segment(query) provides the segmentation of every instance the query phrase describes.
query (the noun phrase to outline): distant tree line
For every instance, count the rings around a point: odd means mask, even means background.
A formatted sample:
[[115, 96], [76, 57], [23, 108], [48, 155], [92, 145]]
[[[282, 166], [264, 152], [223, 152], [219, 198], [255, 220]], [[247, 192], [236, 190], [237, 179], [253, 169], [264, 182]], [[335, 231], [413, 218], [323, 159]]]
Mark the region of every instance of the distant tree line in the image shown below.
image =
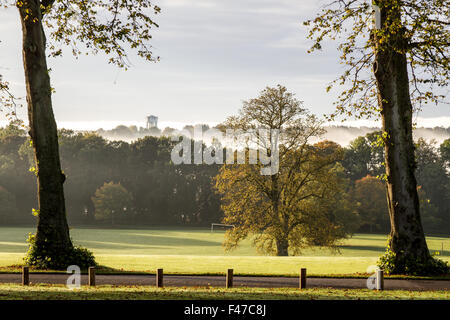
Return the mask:
[[[390, 226], [387, 211], [387, 204], [385, 186], [383, 180], [385, 175], [384, 160], [384, 148], [380, 142], [380, 132], [374, 132], [353, 140], [345, 150], [345, 155], [342, 163], [351, 182], [351, 193], [358, 210], [361, 221], [360, 231], [376, 231], [389, 232]], [[416, 167], [416, 175], [421, 211], [422, 223], [426, 232], [448, 233], [450, 229], [450, 139], [446, 139], [438, 146], [435, 140], [427, 141], [420, 137], [415, 143]]]
[[[222, 221], [224, 216], [221, 206], [221, 199], [214, 187], [221, 165], [191, 164], [174, 165], [171, 161], [170, 154], [176, 142], [165, 136], [155, 137], [147, 136], [130, 143], [122, 141], [109, 141], [95, 133], [81, 133], [68, 130], [59, 130], [59, 137], [62, 166], [66, 177], [65, 190], [69, 223], [73, 225], [113, 225], [174, 226], [178, 225], [205, 226]], [[346, 210], [358, 213], [348, 223], [355, 232], [389, 232], [389, 224], [384, 183], [383, 148], [378, 142], [379, 132], [371, 132], [352, 141], [348, 147], [342, 148], [344, 154], [339, 161], [345, 184], [340, 187], [347, 200]], [[29, 140], [24, 130], [13, 124], [0, 129], [0, 225], [33, 224], [36, 218], [32, 214], [37, 205], [33, 155]], [[447, 233], [450, 229], [450, 138], [439, 144], [419, 138], [416, 142], [417, 176], [424, 228], [427, 233]]]
[[[221, 220], [221, 215], [219, 199], [212, 188], [212, 179], [217, 173], [218, 167], [211, 165], [173, 165], [170, 160], [170, 153], [175, 143], [166, 137], [146, 137], [131, 143], [120, 141], [109, 141], [93, 133], [78, 133], [68, 130], [59, 130], [60, 151], [63, 170], [67, 178], [65, 185], [68, 219], [71, 224], [108, 224], [112, 221], [116, 225], [176, 225], [180, 224], [205, 225]], [[34, 218], [31, 213], [36, 206], [36, 184], [33, 174], [33, 159], [29, 141], [24, 132], [13, 125], [0, 130], [0, 224], [32, 223]], [[108, 193], [115, 193], [116, 203], [101, 203], [108, 200]], [[120, 185], [119, 190], [114, 190], [115, 185]], [[105, 208], [111, 208], [108, 213]]]

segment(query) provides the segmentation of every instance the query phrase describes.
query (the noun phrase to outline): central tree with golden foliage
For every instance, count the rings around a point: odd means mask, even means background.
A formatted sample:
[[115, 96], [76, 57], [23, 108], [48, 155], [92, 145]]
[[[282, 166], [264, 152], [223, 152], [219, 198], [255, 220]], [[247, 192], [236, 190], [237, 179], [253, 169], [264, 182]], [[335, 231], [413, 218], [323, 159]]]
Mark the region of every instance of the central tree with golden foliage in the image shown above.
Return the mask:
[[[222, 196], [222, 208], [225, 214], [224, 222], [235, 226], [226, 232], [225, 248], [230, 249], [236, 247], [241, 240], [251, 236], [259, 250], [280, 256], [287, 256], [290, 252], [296, 254], [303, 248], [313, 245], [335, 247], [338, 240], [347, 236], [352, 231], [352, 225], [356, 220], [343, 190], [347, 186], [338, 160], [342, 158], [342, 149], [335, 143], [326, 141], [310, 145], [310, 139], [319, 137], [323, 132], [320, 121], [304, 109], [301, 102], [294, 97], [285, 87], [279, 85], [274, 88], [267, 87], [258, 98], [246, 101], [238, 116], [228, 118], [221, 128], [240, 130], [247, 133], [248, 141], [253, 141], [259, 154], [278, 154], [278, 170], [273, 170], [271, 175], [263, 175], [261, 169], [264, 165], [260, 158], [253, 165], [247, 161], [243, 164], [224, 164], [216, 178], [216, 189]], [[275, 151], [274, 144], [263, 140], [257, 130], [261, 128], [271, 132], [267, 138], [277, 132], [279, 142]], [[247, 146], [245, 155], [248, 161], [251, 149]]]

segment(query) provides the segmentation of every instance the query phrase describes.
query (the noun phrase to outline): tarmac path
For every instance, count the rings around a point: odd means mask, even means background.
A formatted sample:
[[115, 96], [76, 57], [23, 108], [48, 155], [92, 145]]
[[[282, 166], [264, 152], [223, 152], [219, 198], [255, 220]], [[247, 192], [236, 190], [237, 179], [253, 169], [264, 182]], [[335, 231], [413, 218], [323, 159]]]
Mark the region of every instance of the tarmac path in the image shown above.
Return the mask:
[[[235, 287], [288, 288], [295, 288], [299, 286], [299, 278], [278, 277], [238, 276], [234, 276], [233, 285]], [[164, 275], [164, 286], [175, 287], [225, 287], [225, 276], [206, 276], [184, 275]], [[385, 290], [450, 290], [450, 280], [409, 280], [385, 279], [384, 284]], [[141, 286], [155, 286], [155, 275], [96, 275], [96, 285]], [[367, 279], [335, 278], [307, 278], [307, 287], [314, 288], [323, 287], [321, 288], [355, 289], [367, 288]], [[30, 283], [66, 284], [69, 274], [58, 274], [30, 273]], [[21, 283], [21, 274], [0, 274], [0, 283]], [[87, 275], [81, 275], [81, 284], [85, 286], [88, 282]]]

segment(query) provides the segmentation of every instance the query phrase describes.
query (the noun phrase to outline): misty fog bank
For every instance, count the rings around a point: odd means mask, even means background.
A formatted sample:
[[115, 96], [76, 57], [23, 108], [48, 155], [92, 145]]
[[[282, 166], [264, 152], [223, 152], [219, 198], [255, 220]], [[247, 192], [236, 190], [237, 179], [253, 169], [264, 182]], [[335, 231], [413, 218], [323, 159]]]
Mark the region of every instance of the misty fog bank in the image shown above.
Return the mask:
[[[145, 136], [176, 136], [182, 130], [168, 127], [162, 130], [157, 128], [148, 129], [135, 126], [126, 126], [122, 125], [110, 130], [105, 130], [101, 129], [94, 131], [98, 134], [108, 140], [121, 140], [129, 143]], [[369, 133], [379, 130], [381, 129], [378, 127], [361, 127], [339, 126], [332, 125], [334, 126], [325, 126], [326, 133], [319, 138], [311, 139], [311, 144], [323, 140], [329, 140], [337, 143], [343, 146], [348, 146], [352, 140], [360, 136], [364, 136]], [[434, 139], [439, 144], [450, 137], [450, 127], [444, 128], [445, 127], [426, 128], [422, 127], [414, 129], [414, 140], [422, 138], [429, 142]], [[201, 125], [205, 131], [211, 128], [206, 124]], [[194, 126], [186, 126], [183, 129], [193, 130]], [[209, 144], [208, 137], [205, 137], [204, 142]]]

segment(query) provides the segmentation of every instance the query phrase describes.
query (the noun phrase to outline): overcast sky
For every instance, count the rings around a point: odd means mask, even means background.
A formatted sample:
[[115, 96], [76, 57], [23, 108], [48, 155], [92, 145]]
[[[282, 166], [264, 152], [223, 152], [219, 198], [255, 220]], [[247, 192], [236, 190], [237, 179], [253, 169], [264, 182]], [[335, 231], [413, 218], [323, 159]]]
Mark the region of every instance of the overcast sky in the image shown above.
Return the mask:
[[[90, 123], [95, 126], [104, 121], [104, 128], [120, 123], [143, 123], [146, 115], [151, 114], [157, 115], [163, 124], [190, 123], [218, 123], [237, 112], [243, 101], [257, 96], [264, 87], [282, 84], [297, 95], [309, 110], [318, 115], [331, 112], [334, 96], [325, 92], [326, 85], [338, 76], [341, 69], [335, 47], [332, 42], [321, 53], [307, 54], [308, 43], [302, 21], [314, 16], [323, 1], [305, 0], [157, 0], [156, 4], [162, 8], [162, 13], [154, 18], [161, 27], [153, 31], [153, 52], [162, 58], [158, 63], [145, 62], [132, 54], [131, 59], [133, 66], [126, 72], [109, 65], [103, 56], [90, 56], [76, 60], [70, 55], [50, 60], [52, 84], [55, 88], [54, 103], [55, 115], [60, 125], [85, 127]], [[0, 72], [11, 84], [16, 95], [25, 96], [24, 79], [21, 61], [21, 42], [20, 23], [16, 9], [0, 10]], [[450, 126], [450, 107], [442, 106], [430, 106], [419, 115], [433, 125]]]

